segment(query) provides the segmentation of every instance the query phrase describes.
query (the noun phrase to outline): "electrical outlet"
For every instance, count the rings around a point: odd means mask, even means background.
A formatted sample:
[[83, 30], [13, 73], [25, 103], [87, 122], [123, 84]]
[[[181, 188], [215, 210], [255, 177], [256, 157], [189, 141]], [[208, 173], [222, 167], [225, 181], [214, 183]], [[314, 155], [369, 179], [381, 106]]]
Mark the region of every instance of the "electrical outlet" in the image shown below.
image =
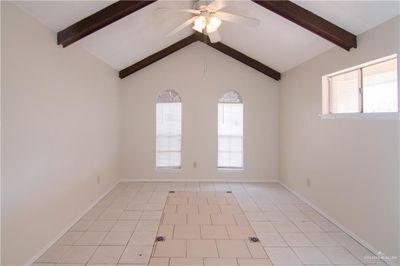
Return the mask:
[[193, 168], [197, 168], [197, 162], [193, 162]]
[[307, 187], [311, 187], [311, 181], [309, 177], [308, 179], [307, 177], [306, 182]]
[[100, 181], [100, 176], [97, 176], [97, 184], [101, 184], [100, 183], [101, 179]]

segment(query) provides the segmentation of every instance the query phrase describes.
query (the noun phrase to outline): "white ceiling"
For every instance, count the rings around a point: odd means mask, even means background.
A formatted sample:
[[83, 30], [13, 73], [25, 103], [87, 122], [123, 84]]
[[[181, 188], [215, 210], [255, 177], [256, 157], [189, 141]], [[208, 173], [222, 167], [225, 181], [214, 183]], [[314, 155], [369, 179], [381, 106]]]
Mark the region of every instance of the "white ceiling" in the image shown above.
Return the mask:
[[[278, 71], [283, 72], [292, 68], [331, 48], [333, 44], [248, 0], [230, 1], [224, 11], [257, 18], [261, 21], [260, 27], [252, 28], [223, 21], [220, 31], [223, 43], [245, 54]], [[146, 7], [84, 38], [73, 45], [79, 45], [115, 69], [120, 70], [178, 41], [192, 33], [190, 27], [175, 35], [167, 37], [168, 32], [191, 17], [184, 13], [168, 13], [157, 11], [158, 7], [180, 8], [192, 8], [193, 2], [189, 1], [177, 1], [161, 0]], [[343, 28], [355, 34], [360, 34], [400, 14], [399, 2], [395, 1], [300, 1], [294, 0], [297, 4]], [[116, 1], [23, 1], [14, 3], [55, 32], [59, 31], [109, 5]]]

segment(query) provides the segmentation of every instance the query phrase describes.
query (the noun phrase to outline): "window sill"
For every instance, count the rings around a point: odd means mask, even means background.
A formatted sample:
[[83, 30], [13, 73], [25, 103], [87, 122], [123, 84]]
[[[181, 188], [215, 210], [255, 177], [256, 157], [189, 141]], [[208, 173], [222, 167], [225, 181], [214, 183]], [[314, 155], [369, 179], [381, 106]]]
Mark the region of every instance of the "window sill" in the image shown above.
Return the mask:
[[400, 120], [400, 113], [398, 112], [390, 112], [386, 113], [349, 113], [327, 114], [323, 114], [319, 115], [320, 119], [323, 120]]
[[244, 171], [244, 168], [218, 168], [218, 171], [228, 172], [230, 171], [237, 172]]
[[178, 172], [182, 171], [182, 168], [172, 167], [156, 167], [156, 171], [161, 172]]

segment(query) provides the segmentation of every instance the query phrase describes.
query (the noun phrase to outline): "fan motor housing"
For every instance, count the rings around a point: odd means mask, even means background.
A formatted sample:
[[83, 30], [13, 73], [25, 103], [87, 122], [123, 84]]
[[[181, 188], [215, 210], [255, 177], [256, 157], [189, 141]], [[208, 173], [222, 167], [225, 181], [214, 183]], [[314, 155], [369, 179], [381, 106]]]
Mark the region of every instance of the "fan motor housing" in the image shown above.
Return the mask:
[[209, 4], [213, 2], [212, 0], [199, 0], [195, 2], [193, 6], [194, 9], [203, 10], [201, 9], [206, 9]]

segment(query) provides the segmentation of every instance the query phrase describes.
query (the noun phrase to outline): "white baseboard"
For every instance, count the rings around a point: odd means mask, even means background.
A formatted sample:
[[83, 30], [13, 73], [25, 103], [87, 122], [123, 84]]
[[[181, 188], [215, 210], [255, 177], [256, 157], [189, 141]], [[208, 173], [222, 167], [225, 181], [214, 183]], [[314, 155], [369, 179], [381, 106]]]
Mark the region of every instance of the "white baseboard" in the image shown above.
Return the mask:
[[[333, 218], [327, 214], [314, 204], [312, 203], [304, 197], [280, 181], [278, 182], [289, 191], [312, 207], [314, 210], [334, 224], [344, 232], [350, 236], [370, 251], [377, 257], [381, 257], [382, 255], [379, 250], [374, 247], [366, 241], [341, 224]], [[400, 265], [396, 262], [392, 260], [386, 258], [382, 258], [383, 261], [390, 265], [398, 266]]]
[[111, 191], [122, 181], [118, 180], [108, 189], [101, 195], [87, 208], [77, 217], [64, 228], [54, 239], [50, 241], [35, 255], [24, 265], [30, 265], [32, 264], [41, 256], [55, 243], [76, 223], [85, 215], [99, 202]]
[[245, 179], [223, 179], [225, 180], [219, 179], [178, 179], [168, 178], [148, 179], [150, 178], [145, 179], [141, 178], [142, 179], [121, 179], [120, 182], [167, 182], [165, 183], [174, 182], [181, 182], [185, 183], [200, 182], [204, 182], [221, 183], [225, 182], [234, 183], [234, 182], [241, 183], [247, 182], [252, 183], [279, 183], [279, 180], [275, 179], [253, 179], [249, 180]]

